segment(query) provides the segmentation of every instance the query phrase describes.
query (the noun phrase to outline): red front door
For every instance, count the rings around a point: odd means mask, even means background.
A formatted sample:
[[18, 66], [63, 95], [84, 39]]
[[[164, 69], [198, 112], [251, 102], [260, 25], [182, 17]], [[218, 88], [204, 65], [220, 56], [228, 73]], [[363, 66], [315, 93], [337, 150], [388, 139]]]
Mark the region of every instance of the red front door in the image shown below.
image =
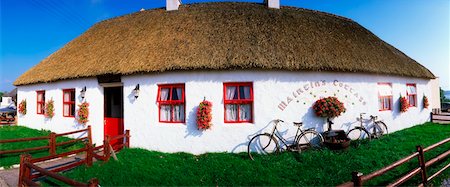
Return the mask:
[[[104, 103], [105, 101], [104, 108], [104, 135], [112, 137], [124, 134], [123, 111], [123, 87], [104, 87]], [[114, 149], [117, 150], [117, 144], [123, 142], [123, 138], [118, 140], [113, 140], [110, 142]]]

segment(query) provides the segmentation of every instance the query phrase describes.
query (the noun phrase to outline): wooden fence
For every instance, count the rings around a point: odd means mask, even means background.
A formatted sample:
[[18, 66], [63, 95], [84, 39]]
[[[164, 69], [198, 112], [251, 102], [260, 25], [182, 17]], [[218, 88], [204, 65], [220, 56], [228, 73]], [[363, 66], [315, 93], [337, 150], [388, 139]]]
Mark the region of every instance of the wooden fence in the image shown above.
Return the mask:
[[[91, 187], [98, 186], [98, 180], [94, 178], [90, 180], [86, 183], [80, 182], [63, 176], [58, 174], [58, 172], [66, 171], [75, 167], [85, 164], [88, 166], [92, 166], [94, 159], [105, 161], [109, 161], [112, 152], [114, 155], [110, 141], [117, 139], [122, 139], [122, 141], [117, 144], [122, 148], [125, 147], [129, 147], [130, 137], [129, 130], [127, 130], [125, 134], [117, 136], [112, 137], [106, 136], [103, 145], [95, 147], [93, 147], [90, 141], [86, 143], [84, 147], [80, 149], [58, 154], [51, 155], [46, 157], [38, 158], [32, 158], [32, 156], [28, 154], [21, 154], [18, 186], [40, 186], [34, 180], [41, 177], [49, 177], [64, 183], [68, 185], [75, 186], [87, 186]], [[48, 169], [43, 168], [36, 165], [36, 163], [42, 162], [48, 160], [66, 157], [74, 154], [84, 154], [84, 159], [80, 159], [73, 162]], [[64, 133], [63, 135], [71, 134], [69, 133]]]
[[415, 158], [417, 158], [419, 162], [419, 166], [410, 171], [405, 175], [386, 186], [398, 186], [402, 184], [416, 175], [421, 174], [422, 181], [420, 186], [424, 186], [431, 180], [450, 167], [450, 163], [445, 166], [435, 173], [428, 177], [427, 172], [427, 168], [432, 165], [438, 162], [443, 160], [450, 155], [450, 150], [449, 150], [426, 162], [423, 154], [429, 151], [446, 143], [450, 142], [450, 137], [444, 140], [430, 146], [426, 148], [422, 148], [422, 146], [417, 146], [417, 151], [414, 153], [406, 157], [395, 162], [390, 165], [371, 173], [367, 175], [363, 175], [362, 173], [356, 171], [352, 173], [352, 181], [339, 185], [340, 187], [357, 186], [362, 186], [366, 182], [374, 178], [384, 174], [405, 163]]
[[[4, 140], [0, 140], [0, 145], [6, 143], [24, 142], [31, 141], [44, 140], [48, 140], [48, 145], [44, 146], [34, 147], [22, 149], [8, 150], [4, 150], [0, 151], [0, 155], [6, 154], [10, 154], [28, 152], [35, 151], [44, 150], [48, 149], [49, 153], [49, 155], [56, 155], [56, 150], [58, 146], [62, 146], [75, 143], [79, 141], [86, 141], [90, 144], [92, 144], [92, 142], [91, 127], [89, 126], [85, 129], [79, 130], [65, 133], [57, 134], [53, 132], [51, 133], [47, 136], [36, 137], [24, 138], [14, 139]], [[64, 142], [56, 142], [56, 138], [59, 137], [77, 133], [83, 133], [81, 132], [86, 132], [86, 137], [83, 137], [71, 140]]]
[[438, 113], [430, 112], [430, 121], [434, 123], [443, 123], [450, 124], [450, 113]]

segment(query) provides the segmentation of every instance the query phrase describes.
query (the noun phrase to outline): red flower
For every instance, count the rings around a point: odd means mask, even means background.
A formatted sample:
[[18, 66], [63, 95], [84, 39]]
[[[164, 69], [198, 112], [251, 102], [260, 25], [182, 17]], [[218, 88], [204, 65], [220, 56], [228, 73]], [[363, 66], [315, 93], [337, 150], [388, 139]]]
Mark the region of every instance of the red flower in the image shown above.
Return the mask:
[[326, 97], [328, 98], [323, 98], [316, 101], [313, 106], [313, 110], [314, 110], [316, 115], [320, 117], [336, 117], [340, 115], [342, 113], [346, 111], [346, 110], [343, 103], [342, 103], [335, 97]]
[[206, 101], [201, 102], [197, 110], [197, 125], [198, 129], [208, 129], [212, 126], [211, 121], [212, 117], [211, 113], [212, 109], [212, 103], [208, 101], [204, 100]]

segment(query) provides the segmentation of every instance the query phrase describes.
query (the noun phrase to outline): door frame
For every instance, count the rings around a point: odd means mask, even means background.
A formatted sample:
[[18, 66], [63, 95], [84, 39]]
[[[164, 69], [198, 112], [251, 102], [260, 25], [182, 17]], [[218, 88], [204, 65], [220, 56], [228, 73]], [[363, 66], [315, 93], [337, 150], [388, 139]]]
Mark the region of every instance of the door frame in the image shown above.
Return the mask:
[[113, 83], [103, 83], [99, 84], [103, 87], [103, 123], [104, 121], [103, 131], [104, 139], [107, 135], [105, 130], [106, 128], [106, 114], [107, 108], [106, 110], [107, 105], [106, 98], [106, 94], [105, 89], [108, 88], [120, 88], [122, 92], [121, 103], [122, 106], [121, 107], [122, 113], [121, 124], [119, 124], [123, 130], [122, 132], [119, 132], [119, 136], [120, 135], [125, 133], [124, 122], [124, 102], [125, 100], [123, 96], [124, 96], [124, 90], [123, 83], [121, 82], [117, 82]]

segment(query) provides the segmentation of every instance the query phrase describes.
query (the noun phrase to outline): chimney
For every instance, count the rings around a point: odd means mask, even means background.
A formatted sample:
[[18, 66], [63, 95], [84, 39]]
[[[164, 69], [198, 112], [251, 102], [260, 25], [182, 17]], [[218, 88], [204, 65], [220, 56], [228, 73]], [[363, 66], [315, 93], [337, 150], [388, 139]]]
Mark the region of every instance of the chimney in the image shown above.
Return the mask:
[[268, 7], [269, 8], [279, 9], [280, 7], [280, 0], [265, 0], [265, 3]]
[[166, 9], [167, 11], [178, 10], [179, 5], [181, 4], [181, 0], [166, 0]]

